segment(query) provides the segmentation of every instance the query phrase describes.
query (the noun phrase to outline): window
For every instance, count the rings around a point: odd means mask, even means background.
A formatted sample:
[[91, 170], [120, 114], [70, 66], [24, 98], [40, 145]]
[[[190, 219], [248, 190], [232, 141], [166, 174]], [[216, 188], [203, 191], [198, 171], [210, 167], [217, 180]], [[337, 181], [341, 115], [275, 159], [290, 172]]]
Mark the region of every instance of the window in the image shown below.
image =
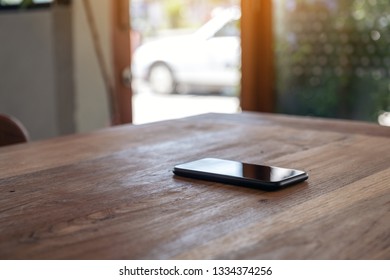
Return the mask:
[[4, 0], [0, 0], [0, 10], [11, 10], [23, 8], [41, 8], [48, 7], [52, 4], [53, 0]]
[[388, 0], [274, 0], [275, 24], [277, 111], [284, 113], [364, 120], [369, 121], [377, 121], [379, 115], [383, 112], [390, 109], [390, 8]]
[[223, 26], [220, 30], [218, 30], [214, 36], [215, 37], [229, 37], [240, 36], [239, 21], [240, 20], [232, 20], [234, 21], [230, 21]]
[[181, 117], [210, 112], [234, 113], [239, 110], [240, 72], [241, 57], [239, 20], [241, 13], [239, 0], [149, 0], [132, 0], [130, 9], [132, 30], [131, 40], [132, 48], [133, 119], [135, 124]]

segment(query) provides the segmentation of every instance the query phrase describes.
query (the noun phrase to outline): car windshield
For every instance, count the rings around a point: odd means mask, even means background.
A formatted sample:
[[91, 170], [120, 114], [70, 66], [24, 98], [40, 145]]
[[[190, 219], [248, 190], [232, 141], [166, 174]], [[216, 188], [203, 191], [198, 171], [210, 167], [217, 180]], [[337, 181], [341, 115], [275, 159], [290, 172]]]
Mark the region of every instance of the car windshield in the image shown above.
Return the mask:
[[[201, 38], [206, 39], [213, 37], [218, 31], [219, 36], [222, 36], [220, 32], [220, 31], [227, 23], [232, 22], [236, 22], [240, 17], [240, 11], [236, 9], [230, 9], [228, 10], [222, 11], [220, 12], [214, 17], [195, 32], [194, 35]], [[227, 32], [225, 36], [232, 36], [239, 35], [238, 32], [238, 28], [236, 34], [232, 34], [232, 32]], [[231, 27], [233, 26], [228, 25]]]

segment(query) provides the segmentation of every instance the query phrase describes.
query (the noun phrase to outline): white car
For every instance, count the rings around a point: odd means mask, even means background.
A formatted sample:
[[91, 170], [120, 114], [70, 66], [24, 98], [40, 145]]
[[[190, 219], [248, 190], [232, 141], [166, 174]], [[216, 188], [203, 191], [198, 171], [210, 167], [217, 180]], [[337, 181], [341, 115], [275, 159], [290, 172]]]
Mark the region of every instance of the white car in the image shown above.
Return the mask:
[[154, 92], [161, 93], [173, 93], [195, 88], [205, 92], [216, 91], [220, 91], [226, 88], [233, 88], [240, 83], [240, 32], [239, 26], [240, 10], [235, 8], [230, 8], [220, 12], [195, 32], [193, 34], [173, 37], [158, 40], [144, 44], [137, 48], [132, 59], [132, 77], [135, 79], [143, 79], [147, 81]]

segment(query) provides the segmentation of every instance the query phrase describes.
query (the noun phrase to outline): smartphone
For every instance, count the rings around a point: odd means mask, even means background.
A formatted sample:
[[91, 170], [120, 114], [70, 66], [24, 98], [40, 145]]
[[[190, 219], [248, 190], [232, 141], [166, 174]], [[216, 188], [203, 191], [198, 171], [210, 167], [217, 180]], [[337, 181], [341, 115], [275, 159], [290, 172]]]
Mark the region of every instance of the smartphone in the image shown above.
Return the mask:
[[206, 158], [174, 166], [173, 172], [175, 175], [230, 184], [257, 188], [269, 191], [274, 191], [293, 184], [301, 182], [309, 178], [308, 177], [307, 173], [303, 171], [278, 167], [253, 164], [221, 159], [211, 158]]

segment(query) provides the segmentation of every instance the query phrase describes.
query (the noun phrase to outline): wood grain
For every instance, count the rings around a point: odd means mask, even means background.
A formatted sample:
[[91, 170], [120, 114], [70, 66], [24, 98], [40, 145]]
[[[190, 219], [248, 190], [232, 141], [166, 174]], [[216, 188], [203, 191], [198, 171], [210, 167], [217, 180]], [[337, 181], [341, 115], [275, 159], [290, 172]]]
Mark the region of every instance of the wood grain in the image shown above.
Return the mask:
[[[87, 134], [70, 136], [45, 141], [0, 148], [0, 258], [5, 259], [390, 259], [390, 135], [388, 129], [369, 124], [262, 114], [243, 113], [234, 115], [212, 114], [139, 126], [121, 126]], [[266, 192], [252, 189], [177, 177], [170, 172], [175, 164], [207, 156], [303, 169], [309, 173], [309, 181], [275, 192]]]

